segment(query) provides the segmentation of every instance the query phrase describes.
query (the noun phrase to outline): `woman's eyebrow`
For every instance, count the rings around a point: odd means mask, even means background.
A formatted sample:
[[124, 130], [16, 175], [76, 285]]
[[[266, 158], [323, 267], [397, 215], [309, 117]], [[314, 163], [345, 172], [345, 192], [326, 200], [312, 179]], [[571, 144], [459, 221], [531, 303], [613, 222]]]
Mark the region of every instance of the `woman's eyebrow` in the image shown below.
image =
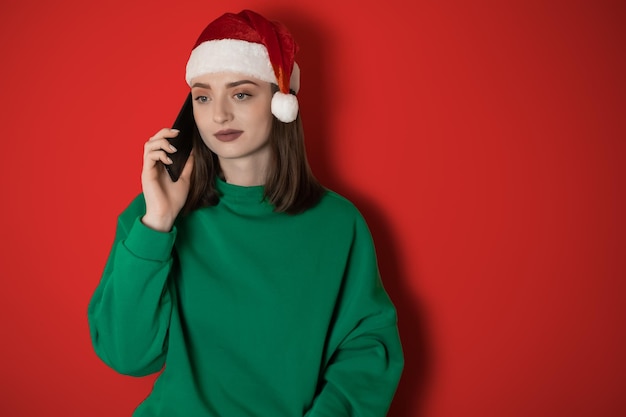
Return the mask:
[[190, 87], [193, 88], [199, 88], [208, 89], [210, 90], [211, 88], [209, 84], [202, 83], [198, 82], [196, 82]]
[[[240, 80], [238, 81], [237, 81], [226, 84], [226, 88], [232, 88], [245, 84], [251, 84], [257, 86], [259, 85], [253, 81], [249, 80]], [[210, 90], [211, 89], [210, 85], [205, 83], [197, 82], [192, 85], [191, 88], [201, 88]]]
[[256, 86], [258, 86], [258, 84], [250, 80], [239, 80], [241, 81], [237, 81], [229, 83], [225, 86], [228, 88], [231, 88], [236, 87], [240, 85], [247, 84], [252, 84]]

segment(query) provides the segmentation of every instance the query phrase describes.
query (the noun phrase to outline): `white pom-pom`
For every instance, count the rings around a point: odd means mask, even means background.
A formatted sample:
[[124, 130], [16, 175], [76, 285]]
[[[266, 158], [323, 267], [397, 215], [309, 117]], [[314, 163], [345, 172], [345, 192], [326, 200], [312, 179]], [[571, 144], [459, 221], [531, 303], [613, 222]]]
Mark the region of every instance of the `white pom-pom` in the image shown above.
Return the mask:
[[299, 107], [297, 97], [292, 94], [285, 94], [279, 91], [273, 95], [271, 103], [271, 112], [277, 119], [285, 123], [293, 122], [297, 118]]

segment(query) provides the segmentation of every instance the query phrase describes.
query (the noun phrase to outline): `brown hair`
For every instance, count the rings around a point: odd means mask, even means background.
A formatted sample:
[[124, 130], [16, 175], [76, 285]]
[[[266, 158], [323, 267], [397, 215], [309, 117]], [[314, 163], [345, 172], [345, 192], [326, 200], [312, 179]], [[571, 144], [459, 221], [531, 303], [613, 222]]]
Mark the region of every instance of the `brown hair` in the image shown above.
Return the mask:
[[[284, 123], [273, 117], [272, 125], [269, 138], [272, 151], [272, 156], [265, 184], [265, 199], [275, 207], [275, 211], [296, 214], [315, 206], [326, 191], [313, 175], [307, 160], [301, 119], [299, 113], [296, 120], [290, 123]], [[188, 213], [198, 208], [217, 205], [220, 197], [215, 185], [215, 178], [221, 174], [218, 158], [205, 144], [196, 128], [193, 140], [194, 164], [189, 191], [183, 212]]]

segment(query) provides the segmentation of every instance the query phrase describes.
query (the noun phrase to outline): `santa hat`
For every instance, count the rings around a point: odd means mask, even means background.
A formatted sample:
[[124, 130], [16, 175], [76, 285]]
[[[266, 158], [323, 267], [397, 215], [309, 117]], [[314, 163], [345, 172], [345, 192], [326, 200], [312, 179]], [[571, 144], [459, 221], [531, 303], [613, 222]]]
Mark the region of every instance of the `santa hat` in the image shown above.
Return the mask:
[[294, 121], [298, 113], [298, 102], [296, 96], [289, 91], [297, 93], [299, 89], [299, 69], [293, 58], [299, 47], [286, 27], [277, 22], [272, 22], [258, 14], [249, 10], [245, 10], [237, 14], [227, 13], [210, 23], [201, 34], [193, 48], [186, 69], [186, 81], [191, 86], [191, 79], [204, 74], [230, 71], [245, 74], [265, 81], [277, 84], [279, 89], [272, 98], [271, 107], [272, 114], [281, 121], [287, 123]]

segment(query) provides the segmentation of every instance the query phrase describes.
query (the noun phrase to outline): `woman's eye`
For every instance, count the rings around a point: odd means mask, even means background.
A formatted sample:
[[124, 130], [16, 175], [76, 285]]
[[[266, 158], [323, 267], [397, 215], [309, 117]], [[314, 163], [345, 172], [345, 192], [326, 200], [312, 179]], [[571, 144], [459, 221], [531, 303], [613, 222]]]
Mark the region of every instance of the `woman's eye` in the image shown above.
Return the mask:
[[244, 100], [252, 95], [246, 93], [240, 92], [241, 93], [237, 93], [233, 96], [238, 100]]
[[207, 96], [199, 96], [195, 98], [195, 100], [201, 103], [205, 103], [209, 101], [209, 100]]

